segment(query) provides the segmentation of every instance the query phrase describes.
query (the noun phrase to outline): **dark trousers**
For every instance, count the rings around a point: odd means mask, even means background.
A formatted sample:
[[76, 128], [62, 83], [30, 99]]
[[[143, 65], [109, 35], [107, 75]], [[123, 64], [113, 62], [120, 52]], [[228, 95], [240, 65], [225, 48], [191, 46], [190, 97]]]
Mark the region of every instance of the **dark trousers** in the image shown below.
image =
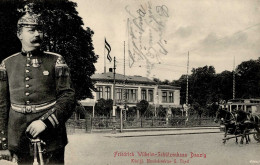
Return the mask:
[[[43, 158], [44, 164], [49, 165], [64, 165], [64, 156], [65, 148], [61, 148], [51, 152], [43, 153]], [[18, 165], [32, 165], [34, 160], [34, 156], [31, 154], [26, 154], [22, 153], [22, 154], [17, 153], [18, 159]], [[40, 165], [40, 162], [39, 157], [38, 157], [37, 158], [38, 161]], [[37, 155], [38, 156], [38, 153]]]

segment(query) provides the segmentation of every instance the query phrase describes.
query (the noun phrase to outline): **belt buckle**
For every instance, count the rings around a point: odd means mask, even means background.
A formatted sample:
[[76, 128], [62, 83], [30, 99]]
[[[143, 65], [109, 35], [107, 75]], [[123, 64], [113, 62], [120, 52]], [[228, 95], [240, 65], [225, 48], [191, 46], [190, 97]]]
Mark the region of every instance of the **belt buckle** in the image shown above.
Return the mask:
[[25, 106], [25, 109], [26, 113], [31, 113], [32, 111], [32, 106]]

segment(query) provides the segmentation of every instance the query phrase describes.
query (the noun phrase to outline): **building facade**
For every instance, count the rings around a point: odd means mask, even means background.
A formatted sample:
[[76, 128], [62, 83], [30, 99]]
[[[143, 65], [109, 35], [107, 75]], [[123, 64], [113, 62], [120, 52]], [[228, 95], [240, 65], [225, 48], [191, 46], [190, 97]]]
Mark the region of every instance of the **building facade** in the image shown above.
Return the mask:
[[96, 91], [93, 92], [94, 99], [90, 99], [82, 100], [81, 103], [84, 106], [93, 106], [93, 118], [94, 116], [94, 107], [96, 102], [101, 98], [106, 99], [111, 99], [115, 98], [116, 105], [122, 108], [125, 104], [129, 107], [133, 107], [142, 100], [146, 100], [152, 105], [156, 107], [163, 106], [161, 107], [169, 109], [174, 108], [181, 108], [180, 101], [180, 87], [178, 87], [167, 85], [159, 85], [155, 82], [145, 77], [139, 76], [126, 76], [119, 74], [115, 74], [115, 89], [114, 86], [114, 75], [111, 71], [107, 73], [95, 74], [91, 77], [95, 84]]

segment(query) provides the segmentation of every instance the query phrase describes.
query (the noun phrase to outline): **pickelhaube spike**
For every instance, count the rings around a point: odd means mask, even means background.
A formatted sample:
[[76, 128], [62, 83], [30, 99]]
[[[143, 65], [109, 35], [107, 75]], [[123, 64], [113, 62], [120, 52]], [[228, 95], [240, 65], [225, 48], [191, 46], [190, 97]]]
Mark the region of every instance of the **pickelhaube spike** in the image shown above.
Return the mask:
[[25, 13], [18, 21], [17, 25], [20, 26], [35, 26], [40, 25], [42, 24], [40, 20], [40, 14], [38, 14], [34, 13], [33, 9], [34, 5], [33, 3], [29, 3], [24, 6], [24, 10], [23, 10]]

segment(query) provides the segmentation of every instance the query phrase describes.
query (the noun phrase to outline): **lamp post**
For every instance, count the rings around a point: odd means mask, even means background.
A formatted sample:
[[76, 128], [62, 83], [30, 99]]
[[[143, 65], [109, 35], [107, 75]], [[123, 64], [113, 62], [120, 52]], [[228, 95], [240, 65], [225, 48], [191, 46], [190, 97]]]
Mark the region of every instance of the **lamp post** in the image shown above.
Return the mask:
[[116, 133], [116, 102], [115, 98], [116, 100], [115, 94], [116, 96], [115, 89], [115, 84], [116, 86], [115, 79], [115, 72], [116, 68], [115, 61], [116, 63], [116, 59], [114, 56], [114, 60], [113, 75], [113, 81], [114, 79], [113, 84], [113, 105], [112, 120], [112, 126], [113, 124], [112, 128], [113, 126], [112, 131], [112, 133]]

